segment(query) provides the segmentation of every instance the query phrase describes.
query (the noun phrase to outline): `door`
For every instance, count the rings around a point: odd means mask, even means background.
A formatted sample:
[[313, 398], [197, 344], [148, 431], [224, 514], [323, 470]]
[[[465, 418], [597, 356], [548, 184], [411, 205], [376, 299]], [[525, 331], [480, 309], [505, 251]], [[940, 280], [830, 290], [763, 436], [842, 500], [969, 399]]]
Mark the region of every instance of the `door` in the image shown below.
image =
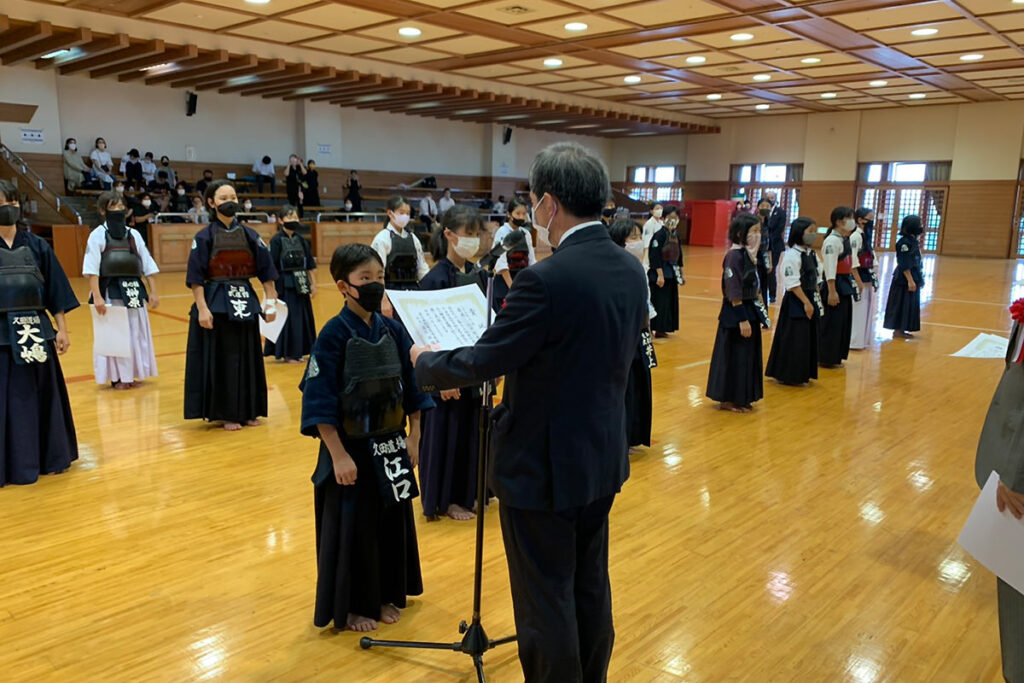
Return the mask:
[[922, 251], [926, 253], [936, 253], [940, 250], [946, 193], [946, 187], [910, 186], [898, 187], [862, 187], [859, 194], [860, 206], [872, 208], [876, 213], [874, 246], [876, 250], [892, 250], [899, 237], [899, 230], [904, 218], [909, 215], [917, 215], [921, 217], [924, 230], [922, 237]]

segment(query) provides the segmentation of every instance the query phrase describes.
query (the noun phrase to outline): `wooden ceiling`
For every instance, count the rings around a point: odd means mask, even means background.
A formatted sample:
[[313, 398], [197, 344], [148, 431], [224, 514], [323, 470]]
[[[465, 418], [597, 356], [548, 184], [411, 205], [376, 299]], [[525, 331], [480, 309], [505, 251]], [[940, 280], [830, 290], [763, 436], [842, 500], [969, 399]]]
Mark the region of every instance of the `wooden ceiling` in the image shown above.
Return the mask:
[[[204, 2], [200, 0], [36, 0], [48, 4], [206, 30], [424, 69], [443, 74], [467, 76], [532, 88], [534, 99], [285, 62], [115, 36], [90, 36], [87, 29], [12, 24], [0, 37], [2, 63], [34, 58], [41, 67], [53, 61], [62, 73], [87, 70], [92, 75], [291, 99], [304, 98], [352, 106], [471, 121], [489, 121], [607, 136], [709, 131], [711, 127], [663, 118], [677, 113], [710, 118], [1024, 99], [1024, 0], [516, 0], [289, 0]], [[544, 101], [546, 91], [593, 99], [593, 108]], [[39, 49], [65, 45], [75, 45], [82, 55], [41, 60]], [[649, 117], [615, 111], [619, 104], [644, 107]], [[139, 72], [139, 68], [171, 63], [168, 73]]]

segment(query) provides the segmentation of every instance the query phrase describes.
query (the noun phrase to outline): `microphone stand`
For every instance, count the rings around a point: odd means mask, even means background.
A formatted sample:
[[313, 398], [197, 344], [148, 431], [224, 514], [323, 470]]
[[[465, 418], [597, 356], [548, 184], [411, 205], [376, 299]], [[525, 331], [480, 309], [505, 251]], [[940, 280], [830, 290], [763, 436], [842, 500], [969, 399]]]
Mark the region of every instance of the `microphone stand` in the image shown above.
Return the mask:
[[[493, 640], [488, 637], [482, 625], [481, 610], [482, 574], [485, 512], [488, 498], [486, 476], [490, 438], [490, 418], [493, 407], [493, 380], [485, 380], [482, 387], [482, 406], [479, 423], [475, 557], [472, 616], [470, 622], [462, 621], [459, 625], [459, 632], [464, 637], [458, 642], [446, 642], [380, 640], [368, 637], [360, 638], [360, 648], [367, 650], [373, 647], [446, 650], [464, 653], [472, 658], [479, 683], [485, 683], [483, 664], [483, 653], [500, 645], [516, 642], [517, 634]], [[486, 278], [487, 328], [492, 325], [493, 307], [494, 262], [509, 248], [502, 243], [480, 261], [481, 271]]]

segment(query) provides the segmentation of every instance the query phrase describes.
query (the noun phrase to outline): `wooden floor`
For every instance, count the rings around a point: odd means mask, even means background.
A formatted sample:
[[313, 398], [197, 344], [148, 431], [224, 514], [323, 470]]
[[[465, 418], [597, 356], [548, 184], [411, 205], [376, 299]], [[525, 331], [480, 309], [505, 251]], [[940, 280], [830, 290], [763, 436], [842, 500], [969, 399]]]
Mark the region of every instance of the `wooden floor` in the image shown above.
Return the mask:
[[[973, 458], [981, 422], [1001, 370], [1001, 361], [949, 357], [981, 331], [1006, 333], [1008, 300], [1024, 295], [1024, 263], [929, 257], [923, 334], [911, 343], [883, 338], [807, 389], [766, 385], [766, 397], [751, 415], [721, 414], [703, 397], [719, 302], [720, 250], [690, 249], [682, 306], [683, 330], [658, 346], [653, 447], [633, 458], [633, 473], [611, 514], [611, 564], [617, 635], [610, 681], [879, 681], [1000, 681], [994, 578], [958, 547], [956, 537], [974, 499]], [[311, 623], [315, 574], [311, 476], [318, 444], [298, 434], [301, 366], [267, 362], [270, 416], [265, 425], [233, 434], [181, 417], [188, 295], [181, 274], [162, 275], [163, 306], [152, 316], [161, 376], [132, 392], [116, 392], [93, 384], [89, 312], [81, 308], [70, 316], [73, 345], [64, 362], [81, 446], [81, 458], [68, 473], [0, 492], [0, 681], [342, 681], [437, 682], [473, 680], [469, 658], [451, 652], [360, 651], [356, 634], [315, 629]], [[470, 615], [473, 524], [418, 521], [426, 594], [413, 602], [399, 625], [380, 629], [378, 636], [457, 641], [457, 623]], [[493, 638], [512, 631], [511, 603], [496, 514], [487, 519], [484, 590], [485, 627]], [[489, 681], [522, 681], [513, 645], [487, 654]], [[316, 317], [321, 324], [342, 305], [323, 269]]]

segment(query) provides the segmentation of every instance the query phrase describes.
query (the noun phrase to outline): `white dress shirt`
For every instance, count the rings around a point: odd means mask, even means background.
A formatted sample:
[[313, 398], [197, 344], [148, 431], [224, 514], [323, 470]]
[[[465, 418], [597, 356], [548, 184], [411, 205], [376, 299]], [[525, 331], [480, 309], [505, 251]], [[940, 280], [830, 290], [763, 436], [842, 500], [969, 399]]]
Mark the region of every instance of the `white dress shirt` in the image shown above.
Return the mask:
[[506, 214], [506, 207], [505, 203], [499, 201], [495, 203], [492, 209], [492, 214]]
[[[516, 229], [507, 222], [495, 232], [492, 247], [496, 246]], [[534, 265], [536, 261], [535, 251], [529, 231], [519, 227], [520, 231], [524, 233], [525, 240], [528, 247], [528, 261], [529, 265]], [[495, 263], [494, 268], [494, 273], [500, 273], [509, 270], [507, 254], [502, 254]]]
[[[82, 271], [84, 276], [94, 275], [99, 277], [102, 253], [106, 246], [106, 235], [107, 231], [105, 222], [91, 232], [87, 242]], [[138, 254], [141, 258], [143, 275], [148, 277], [158, 273], [159, 269], [144, 242], [140, 233], [134, 229], [129, 227], [129, 233], [134, 239]]]
[[434, 217], [438, 217], [438, 205], [432, 197], [428, 195], [421, 199], [420, 204], [420, 214]]
[[604, 223], [599, 220], [579, 224], [569, 229], [561, 238], [559, 242], [559, 245], [563, 244], [570, 236], [586, 228], [593, 226], [599, 226], [604, 228]]
[[153, 161], [143, 158], [141, 162], [143, 178], [148, 183], [154, 181], [157, 173], [157, 167]]
[[418, 237], [407, 231], [400, 232], [389, 222], [385, 229], [381, 230], [372, 240], [371, 247], [378, 253], [386, 267], [389, 255], [392, 249], [392, 234], [405, 238], [412, 236], [417, 256], [417, 278], [421, 279], [429, 272], [429, 268], [425, 260], [421, 243]]
[[274, 167], [272, 163], [265, 164], [260, 161], [253, 164], [252, 171], [258, 175], [270, 177], [274, 177], [275, 173]]
[[443, 215], [447, 210], [455, 206], [456, 203], [454, 199], [449, 197], [442, 197], [438, 203], [440, 213]]

